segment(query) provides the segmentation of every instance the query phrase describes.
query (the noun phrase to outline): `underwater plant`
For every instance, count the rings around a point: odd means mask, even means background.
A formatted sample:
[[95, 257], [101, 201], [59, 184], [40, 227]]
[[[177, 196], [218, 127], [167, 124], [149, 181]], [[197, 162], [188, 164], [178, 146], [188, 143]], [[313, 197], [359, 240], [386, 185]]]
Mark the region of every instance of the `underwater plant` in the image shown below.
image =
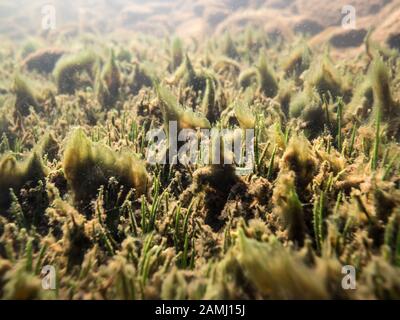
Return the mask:
[[45, 293], [42, 289], [40, 278], [34, 275], [26, 269], [26, 264], [21, 261], [16, 267], [12, 269], [5, 273], [4, 277], [5, 285], [3, 289], [2, 288], [3, 293], [2, 298], [12, 300], [26, 300], [45, 299], [49, 297]]
[[181, 80], [184, 87], [191, 87], [196, 93], [200, 91], [204, 92], [206, 85], [206, 76], [194, 68], [192, 63], [187, 53], [183, 62], [179, 68], [176, 71], [174, 76], [175, 80]]
[[239, 85], [243, 88], [245, 89], [253, 84], [257, 82], [257, 69], [255, 68], [250, 68], [243, 70], [240, 74], [238, 80]]
[[79, 74], [85, 72], [89, 77], [92, 82], [95, 75], [94, 70], [97, 60], [96, 55], [91, 51], [81, 51], [81, 52], [73, 54], [63, 56], [57, 63], [53, 71], [53, 75], [56, 81], [58, 93], [63, 94], [73, 94], [77, 88], [78, 88], [82, 85], [83, 81], [79, 79]]
[[282, 173], [278, 176], [277, 185], [274, 190], [273, 196], [273, 200], [276, 205], [275, 211], [282, 221], [282, 225], [287, 232], [288, 239], [296, 242], [299, 246], [303, 245], [305, 238], [305, 232], [306, 228], [302, 204], [299, 199], [296, 191], [294, 171], [287, 173]]
[[218, 231], [224, 226], [227, 217], [223, 215], [223, 210], [228, 200], [231, 189], [236, 185], [241, 185], [240, 180], [236, 174], [235, 168], [233, 164], [235, 160], [231, 151], [226, 147], [225, 143], [231, 144], [230, 139], [235, 140], [234, 136], [227, 137], [211, 132], [208, 148], [203, 152], [208, 152], [207, 156], [203, 159], [205, 165], [200, 167], [193, 172], [193, 182], [181, 196], [182, 201], [185, 201], [190, 195], [196, 198], [197, 206], [202, 215], [205, 224], [209, 225], [213, 230]]
[[240, 127], [244, 129], [254, 129], [256, 124], [256, 119], [249, 108], [242, 102], [237, 102], [234, 107], [235, 114], [237, 119], [238, 119]]
[[312, 64], [307, 74], [306, 79], [306, 85], [310, 86], [316, 89], [322, 99], [330, 97], [330, 96], [335, 99], [342, 97], [344, 101], [348, 102], [351, 96], [351, 92], [346, 78], [341, 76], [337, 69], [334, 66], [332, 62], [327, 53], [320, 59], [314, 59]]
[[316, 167], [317, 165], [311, 149], [309, 141], [305, 137], [301, 135], [302, 136], [294, 136], [290, 139], [287, 147], [281, 159], [280, 166], [281, 170], [286, 171], [293, 171], [295, 175], [294, 178], [294, 182], [297, 190], [304, 190], [309, 184], [312, 180], [315, 173]]
[[370, 78], [373, 94], [374, 101], [373, 110], [374, 110], [372, 115], [374, 119], [380, 114], [382, 120], [385, 121], [393, 117], [396, 113], [396, 104], [393, 99], [391, 92], [389, 76], [389, 71], [387, 67], [384, 63], [380, 58], [376, 58], [372, 63], [370, 67]]
[[335, 137], [337, 130], [337, 120], [332, 110], [332, 105], [325, 101], [322, 101], [317, 92], [309, 87], [305, 87], [303, 91], [298, 93], [291, 98], [288, 108], [288, 111], [290, 118], [296, 118], [300, 120], [300, 128], [304, 130], [304, 134], [310, 139], [314, 139], [327, 129]]
[[58, 143], [54, 136], [51, 132], [47, 132], [44, 136], [39, 142], [37, 146], [36, 147], [37, 152], [43, 157], [45, 157], [50, 161], [52, 161], [56, 159], [60, 148]]
[[22, 63], [22, 65], [26, 67], [29, 71], [36, 70], [42, 73], [50, 73], [53, 71], [54, 67], [59, 59], [67, 52], [57, 47], [47, 48], [40, 49], [30, 54], [26, 57]]
[[147, 172], [142, 162], [133, 154], [127, 151], [120, 154], [113, 151], [107, 146], [100, 143], [93, 143], [85, 134], [81, 128], [77, 128], [71, 134], [66, 145], [63, 158], [63, 169], [68, 183], [73, 193], [75, 201], [79, 204], [87, 205], [92, 200], [96, 197], [101, 186], [107, 186], [110, 178], [114, 177], [123, 188], [126, 195], [133, 187], [139, 196], [146, 193], [148, 179]]
[[215, 123], [220, 117], [218, 116], [220, 116], [216, 99], [216, 90], [214, 82], [209, 76], [206, 81], [206, 88], [202, 101], [201, 108], [200, 108], [202, 112], [206, 117], [210, 123]]
[[289, 77], [293, 75], [297, 78], [301, 76], [301, 74], [309, 68], [311, 64], [311, 49], [305, 44], [300, 44], [291, 52], [289, 57], [284, 61], [282, 67], [285, 74]]
[[176, 37], [175, 37], [172, 42], [171, 49], [170, 48], [171, 54], [171, 60], [169, 68], [171, 72], [174, 72], [182, 63], [184, 59], [184, 55], [183, 44], [180, 38]]
[[276, 79], [275, 76], [269, 67], [268, 67], [266, 58], [265, 53], [261, 50], [258, 65], [256, 66], [257, 70], [258, 88], [260, 92], [264, 94], [268, 97], [273, 97], [277, 94], [279, 87]]
[[13, 90], [14, 90], [16, 96], [15, 103], [15, 109], [16, 113], [26, 117], [30, 112], [30, 107], [37, 108], [39, 104], [36, 96], [33, 89], [32, 89], [30, 84], [25, 79], [18, 75], [16, 75], [14, 81], [14, 86]]
[[63, 226], [63, 242], [65, 249], [63, 253], [67, 260], [67, 269], [70, 270], [75, 266], [80, 266], [82, 263], [86, 252], [91, 246], [90, 236], [86, 228], [86, 224], [87, 222], [84, 216], [78, 212], [70, 205], [60, 199], [56, 199], [52, 205], [56, 210], [66, 213], [67, 219], [66, 223]]
[[353, 96], [347, 107], [347, 111], [345, 117], [350, 120], [353, 117], [360, 118], [358, 119], [364, 120], [368, 118], [369, 113], [372, 109], [374, 102], [373, 88], [372, 87], [370, 77], [367, 77], [362, 83], [357, 86], [353, 92]]
[[400, 133], [400, 106], [398, 102], [394, 100], [392, 95], [389, 74], [389, 69], [381, 59], [382, 58], [376, 58], [371, 62], [369, 74], [373, 96], [373, 103], [370, 121], [375, 123], [377, 125], [381, 122], [387, 126], [386, 131], [387, 136], [392, 137], [399, 137]]
[[119, 69], [117, 65], [113, 50], [111, 50], [109, 59], [102, 69], [101, 74], [97, 77], [96, 82], [96, 90], [97, 98], [100, 104], [106, 108], [113, 107], [118, 99], [119, 95], [119, 90], [121, 86], [121, 77]]
[[0, 160], [0, 208], [5, 211], [10, 206], [12, 198], [10, 189], [16, 194], [25, 186], [30, 185], [35, 186], [41, 181], [43, 182], [47, 174], [47, 170], [44, 166], [40, 157], [35, 151], [23, 161], [17, 161], [15, 157], [9, 154], [3, 155]]
[[153, 83], [153, 80], [151, 76], [147, 70], [141, 65], [137, 63], [136, 63], [134, 67], [134, 69], [130, 77], [129, 83], [130, 89], [133, 94], [137, 94], [141, 88], [146, 87], [152, 87]]
[[211, 128], [210, 123], [208, 119], [200, 113], [196, 113], [191, 110], [183, 108], [179, 103], [175, 96], [165, 87], [157, 84], [156, 88], [159, 99], [161, 103], [161, 108], [163, 116], [164, 126], [167, 133], [169, 131], [169, 125], [170, 121], [176, 121], [178, 126], [178, 130], [188, 128], [192, 129], [199, 128]]
[[240, 57], [240, 56], [237, 50], [234, 42], [229, 32], [228, 31], [225, 35], [224, 42], [223, 40], [221, 50], [223, 54], [232, 59], [236, 59]]
[[398, 266], [400, 265], [400, 215], [399, 211], [395, 211], [389, 219], [388, 223], [385, 230], [384, 241], [388, 249], [387, 256], [388, 254], [388, 260], [392, 263]]
[[[400, 297], [400, 178], [400, 104], [400, 66], [398, 54], [367, 38], [365, 47], [347, 49], [332, 47], [329, 56], [321, 42], [332, 30], [311, 37], [296, 34], [302, 20], [285, 18], [280, 27], [256, 12], [256, 26], [247, 11], [225, 21], [227, 13], [242, 9], [226, 8], [227, 3], [196, 3], [193, 8], [198, 23], [205, 17], [220, 22], [203, 38], [188, 36], [198, 24], [175, 25], [161, 18], [171, 4], [167, 0], [140, 16], [139, 27], [132, 27], [133, 19], [126, 19], [119, 27], [129, 23], [129, 32], [107, 34], [114, 21], [101, 28], [101, 37], [95, 28], [71, 25], [56, 32], [46, 32], [27, 40], [24, 33], [2, 42], [0, 52], [0, 298], [48, 299], [392, 299]], [[175, 135], [166, 142], [164, 133], [174, 134], [173, 120], [179, 131], [190, 128], [194, 141], [177, 141], [179, 162], [151, 161], [152, 149], [160, 140], [159, 151], [174, 154]], [[57, 282], [55, 291], [41, 288], [42, 267], [55, 266]], [[356, 270], [357, 290], [344, 290], [342, 285], [344, 265], [352, 265]], [[161, 20], [162, 35], [154, 36], [143, 32], [143, 25], [156, 29]], [[63, 44], [63, 50], [46, 46], [50, 43]], [[158, 16], [148, 24], [147, 17], [153, 11]], [[25, 69], [14, 73], [21, 60]], [[167, 34], [176, 29], [181, 38]], [[18, 46], [14, 39], [21, 39], [25, 46]], [[148, 141], [155, 132], [157, 141]], [[309, 21], [303, 20], [307, 26], [316, 27]], [[187, 16], [178, 17], [184, 23]], [[286, 6], [293, 10], [295, 3]]]
[[243, 230], [239, 230], [239, 261], [251, 283], [256, 286], [264, 298], [275, 299], [328, 299], [328, 294], [321, 276], [312, 269], [308, 267], [296, 256], [292, 254], [275, 239], [271, 239], [269, 244], [247, 238]]

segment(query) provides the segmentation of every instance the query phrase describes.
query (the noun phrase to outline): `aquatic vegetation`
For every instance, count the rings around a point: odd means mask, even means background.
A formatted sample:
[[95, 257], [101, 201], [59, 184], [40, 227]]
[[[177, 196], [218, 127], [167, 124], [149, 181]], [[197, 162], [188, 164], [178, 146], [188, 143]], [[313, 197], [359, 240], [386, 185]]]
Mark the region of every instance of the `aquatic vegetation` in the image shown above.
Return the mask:
[[316, 167], [316, 162], [314, 157], [309, 143], [307, 139], [303, 136], [293, 136], [290, 140], [285, 152], [283, 155], [280, 166], [283, 170], [293, 171], [295, 174], [295, 184], [299, 191], [306, 188], [308, 184], [312, 181], [315, 171]]
[[[240, 253], [239, 260], [251, 282], [257, 287], [262, 294], [264, 298], [279, 299], [327, 299], [328, 295], [325, 287], [320, 275], [316, 275], [315, 271], [303, 264], [298, 257], [293, 256], [277, 242], [273, 240], [269, 243], [263, 243], [247, 238], [242, 231], [239, 235]], [[292, 281], [295, 277], [296, 282]]]
[[3, 289], [3, 295], [4, 299], [17, 300], [24, 300], [45, 299], [46, 295], [42, 289], [41, 284], [40, 278], [36, 276], [31, 274], [26, 268], [25, 264], [21, 263], [13, 270], [11, 270], [5, 274], [4, 279], [6, 283]]
[[397, 266], [400, 265], [400, 215], [398, 211], [393, 213], [391, 217], [390, 217], [387, 225], [385, 231], [385, 239], [384, 237], [385, 244], [388, 248], [388, 260]]
[[259, 61], [257, 66], [257, 76], [259, 88], [259, 91], [266, 95], [268, 97], [273, 97], [277, 94], [278, 90], [278, 84], [274, 74], [273, 73], [270, 69], [267, 64], [266, 56], [265, 56], [264, 52], [261, 52], [260, 55]]
[[367, 119], [370, 111], [371, 111], [374, 103], [374, 99], [372, 86], [369, 77], [360, 84], [354, 90], [352, 99], [349, 104], [347, 108], [347, 117], [351, 119], [353, 117], [359, 118], [363, 120]]
[[278, 178], [277, 185], [274, 190], [273, 199], [276, 204], [275, 211], [282, 221], [282, 225], [287, 231], [289, 240], [296, 241], [301, 246], [303, 245], [305, 236], [305, 228], [304, 215], [301, 203], [296, 192], [295, 183], [295, 177], [292, 173], [282, 174]]
[[383, 121], [394, 115], [395, 104], [392, 97], [390, 87], [388, 69], [381, 59], [377, 58], [378, 59], [374, 60], [371, 66], [371, 84], [374, 96], [374, 111], [373, 115], [375, 118], [379, 112]]
[[215, 85], [213, 79], [212, 80], [209, 76], [206, 81], [206, 88], [202, 102], [201, 108], [202, 112], [206, 117], [210, 123], [215, 123], [219, 118], [219, 112], [218, 107], [216, 103], [216, 90]]
[[13, 90], [14, 90], [16, 96], [15, 103], [15, 109], [16, 113], [22, 116], [27, 116], [30, 112], [30, 108], [37, 108], [39, 104], [38, 103], [36, 95], [27, 80], [23, 79], [21, 76], [17, 75], [14, 80], [14, 86]]
[[313, 103], [313, 100], [316, 100], [314, 93], [310, 88], [306, 89], [298, 93], [291, 99], [289, 107], [289, 116], [292, 118], [296, 117], [300, 117], [303, 111], [308, 105]]
[[135, 64], [134, 69], [131, 75], [130, 84], [130, 89], [133, 94], [137, 94], [141, 88], [146, 87], [152, 87], [153, 83], [153, 80], [151, 76], [147, 70], [142, 66], [138, 64]]
[[237, 119], [238, 119], [240, 127], [244, 129], [254, 129], [256, 124], [256, 119], [249, 108], [242, 102], [237, 102], [234, 107], [235, 114]]
[[[215, 230], [220, 230], [224, 224], [224, 218], [221, 214], [227, 201], [231, 188], [239, 182], [237, 175], [236, 177], [234, 166], [227, 164], [223, 164], [224, 159], [224, 155], [221, 153], [221, 164], [213, 164], [196, 170], [193, 174], [193, 185], [188, 191], [192, 194], [196, 194], [200, 192], [201, 200], [199, 206], [204, 213], [204, 223], [211, 226]], [[214, 157], [212, 154], [210, 158]]]
[[42, 73], [51, 73], [53, 70], [57, 62], [65, 52], [64, 50], [54, 47], [56, 48], [47, 48], [41, 49], [31, 53], [26, 57], [22, 63], [28, 70], [36, 70]]
[[341, 96], [345, 101], [348, 101], [350, 95], [347, 80], [341, 76], [336, 68], [335, 68], [327, 54], [326, 54], [320, 59], [314, 60], [312, 65], [307, 75], [307, 85], [314, 87], [322, 98], [326, 97], [327, 98], [332, 97], [336, 99]]
[[185, 87], [191, 87], [196, 93], [200, 91], [204, 92], [206, 85], [206, 76], [200, 71], [195, 69], [187, 53], [182, 63], [179, 67], [174, 74], [174, 78], [173, 82], [181, 81], [182, 85]]
[[58, 92], [64, 94], [73, 94], [77, 88], [79, 88], [82, 83], [79, 79], [79, 74], [85, 72], [93, 81], [94, 75], [94, 67], [98, 58], [95, 55], [92, 51], [81, 51], [81, 52], [73, 54], [63, 56], [57, 63], [53, 71], [53, 74], [56, 81]]
[[249, 68], [241, 72], [238, 79], [238, 82], [242, 88], [246, 89], [246, 88], [251, 86], [252, 84], [256, 83], [257, 79], [257, 69], [253, 68]]
[[316, 92], [310, 88], [305, 88], [304, 90], [293, 97], [290, 102], [289, 107], [289, 116], [292, 118], [297, 118], [301, 121], [300, 125], [303, 130], [305, 135], [311, 140], [321, 134], [326, 128], [330, 131], [332, 135], [336, 135], [336, 124], [337, 120], [331, 110], [330, 105], [322, 101], [317, 92]]
[[278, 94], [276, 98], [280, 105], [280, 109], [287, 118], [289, 115], [289, 111], [292, 100], [294, 98], [293, 93], [295, 90], [295, 83], [290, 80], [281, 80], [280, 86]]
[[67, 260], [68, 263], [67, 268], [70, 269], [76, 265], [80, 265], [83, 261], [84, 255], [91, 245], [90, 236], [85, 229], [85, 225], [86, 221], [84, 217], [76, 211], [76, 210], [60, 200], [56, 200], [53, 206], [57, 209], [66, 213], [68, 213], [68, 218], [67, 222], [63, 225], [63, 241], [65, 248], [64, 255], [69, 258]]
[[224, 41], [222, 42], [222, 46], [221, 50], [223, 54], [230, 58], [235, 59], [236, 59], [239, 57], [239, 53], [238, 52], [231, 36], [230, 33], [227, 32], [225, 35]]
[[179, 103], [175, 96], [165, 87], [158, 85], [157, 90], [158, 96], [160, 100], [164, 123], [165, 129], [167, 133], [169, 129], [168, 126], [171, 121], [176, 121], [178, 126], [178, 130], [188, 128], [192, 129], [199, 128], [211, 128], [209, 121], [205, 116], [200, 113], [196, 113], [191, 110], [182, 108]]
[[60, 147], [57, 141], [52, 133], [46, 133], [39, 143], [38, 144], [36, 148], [37, 152], [43, 157], [46, 157], [49, 161], [53, 161], [57, 158]]
[[290, 56], [284, 61], [282, 66], [283, 70], [286, 74], [288, 76], [294, 75], [296, 77], [300, 77], [303, 72], [307, 70], [310, 66], [311, 62], [311, 51], [309, 47], [305, 44], [301, 44], [291, 52]]
[[[307, 37], [292, 34], [289, 42], [280, 31], [251, 26], [234, 34], [228, 25], [221, 24], [206, 40], [171, 37], [161, 38], [143, 34], [139, 28], [125, 36], [101, 37], [90, 33], [78, 37], [71, 31], [48, 34], [52, 38], [35, 37], [21, 49], [16, 49], [13, 42], [5, 42], [0, 51], [0, 259], [0, 298], [51, 299], [390, 299], [399, 298], [400, 224], [399, 162], [400, 114], [400, 65], [396, 56], [367, 37], [365, 53], [362, 46], [350, 57], [332, 48], [329, 55]], [[148, 133], [170, 133], [171, 120], [177, 122], [177, 130], [192, 129], [198, 139], [195, 160], [189, 163], [154, 163], [146, 160], [157, 141], [150, 141]], [[43, 290], [40, 282], [45, 264], [56, 268], [57, 290]], [[344, 264], [354, 266], [357, 273], [357, 290], [345, 290], [342, 286]], [[53, 43], [67, 43], [72, 51], [56, 50]], [[242, 134], [255, 131], [249, 147]], [[211, 8], [196, 8], [211, 18]], [[24, 66], [15, 74], [15, 67], [21, 59]], [[245, 147], [235, 154], [229, 146]], [[177, 140], [178, 150], [188, 142]], [[208, 130], [220, 133], [208, 138]], [[160, 152], [172, 151], [162, 145]], [[239, 161], [250, 155], [245, 163]]]
[[177, 37], [173, 39], [171, 47], [171, 59], [170, 68], [169, 68], [171, 72], [175, 71], [182, 63], [184, 59], [183, 44], [180, 38]]
[[86, 205], [97, 196], [100, 187], [108, 184], [110, 178], [114, 177], [124, 188], [124, 192], [128, 193], [133, 187], [139, 195], [146, 193], [147, 187], [147, 173], [143, 164], [131, 153], [125, 152], [120, 155], [114, 152], [108, 147], [99, 143], [95, 144], [89, 140], [81, 128], [74, 130], [70, 137], [64, 152], [63, 161], [63, 169], [67, 180], [73, 192], [75, 201]]
[[115, 104], [118, 99], [119, 95], [119, 90], [121, 86], [121, 75], [114, 56], [114, 52], [111, 50], [110, 56], [108, 62], [104, 65], [103, 69], [97, 79], [96, 87], [97, 98], [100, 104], [106, 108], [110, 108]]
[[40, 181], [44, 181], [47, 171], [43, 165], [40, 157], [37, 153], [33, 153], [23, 161], [17, 161], [12, 155], [8, 154], [3, 155], [0, 160], [0, 188], [1, 192], [0, 201], [0, 209], [8, 209], [12, 199], [11, 190], [15, 193], [18, 194], [21, 189], [29, 184], [35, 185]]
[[387, 135], [397, 137], [400, 133], [399, 129], [400, 117], [400, 108], [398, 102], [394, 101], [391, 91], [388, 68], [380, 58], [375, 58], [370, 65], [369, 77], [373, 94], [373, 103], [370, 121], [377, 123], [381, 122], [387, 125]]
[[202, 91], [204, 91], [206, 84], [206, 79], [204, 75], [200, 74], [199, 73], [199, 72], [195, 70], [190, 59], [188, 55], [186, 54], [185, 58], [183, 63], [185, 67], [185, 72], [182, 81], [183, 85], [186, 86], [192, 87], [195, 92]]

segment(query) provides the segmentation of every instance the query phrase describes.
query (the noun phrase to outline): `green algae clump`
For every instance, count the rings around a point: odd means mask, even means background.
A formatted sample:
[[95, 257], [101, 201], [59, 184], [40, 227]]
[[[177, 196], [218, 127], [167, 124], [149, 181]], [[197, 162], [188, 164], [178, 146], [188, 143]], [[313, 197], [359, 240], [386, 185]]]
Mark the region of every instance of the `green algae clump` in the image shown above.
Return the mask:
[[274, 74], [268, 66], [265, 55], [263, 52], [260, 55], [259, 62], [257, 66], [257, 70], [259, 90], [262, 93], [271, 98], [275, 97], [278, 92], [279, 87], [276, 78]]
[[7, 209], [11, 201], [10, 188], [17, 194], [18, 194], [21, 188], [30, 183], [36, 184], [40, 181], [44, 180], [47, 173], [46, 169], [43, 165], [40, 156], [35, 152], [22, 161], [17, 161], [15, 157], [9, 154], [4, 155], [0, 160], [0, 208]]
[[96, 88], [96, 92], [99, 103], [103, 106], [107, 108], [114, 106], [118, 99], [119, 95], [119, 90], [121, 86], [121, 75], [115, 59], [114, 53], [112, 50], [108, 61], [103, 68], [101, 75], [97, 79]]
[[146, 193], [148, 179], [146, 170], [142, 162], [132, 154], [126, 151], [119, 154], [115, 152], [105, 145], [98, 143], [93, 143], [85, 134], [81, 128], [77, 128], [72, 133], [65, 149], [63, 161], [63, 167], [66, 179], [73, 192], [75, 201], [86, 203], [97, 196], [99, 188], [108, 184], [109, 179], [113, 177], [124, 187], [126, 192], [134, 188], [139, 195]]
[[165, 87], [157, 84], [156, 88], [159, 100], [160, 100], [164, 123], [165, 129], [168, 133], [168, 128], [170, 121], [177, 121], [178, 130], [191, 128], [189, 129], [201, 128], [203, 129], [211, 127], [209, 120], [203, 115], [197, 112], [193, 112], [192, 110], [183, 108], [179, 103], [175, 96]]
[[15, 111], [23, 116], [27, 116], [30, 112], [30, 107], [37, 108], [38, 104], [37, 98], [31, 86], [27, 80], [18, 75], [14, 79], [14, 86], [13, 90], [14, 90], [16, 96], [15, 105]]
[[64, 56], [58, 61], [54, 69], [53, 74], [57, 85], [58, 93], [63, 94], [73, 94], [80, 84], [79, 74], [86, 72], [92, 80], [94, 77], [94, 67], [97, 60], [96, 55], [91, 51], [83, 51], [78, 53]]

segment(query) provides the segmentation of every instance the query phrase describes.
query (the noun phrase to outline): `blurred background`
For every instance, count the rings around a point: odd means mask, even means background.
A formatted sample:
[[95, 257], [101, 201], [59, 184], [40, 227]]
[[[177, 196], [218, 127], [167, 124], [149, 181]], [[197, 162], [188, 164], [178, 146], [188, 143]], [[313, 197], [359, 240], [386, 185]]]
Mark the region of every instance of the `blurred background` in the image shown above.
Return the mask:
[[[0, 0], [0, 37], [11, 38], [14, 42], [32, 35], [51, 39], [52, 35], [75, 36], [80, 33], [109, 34], [116, 34], [120, 37], [130, 37], [137, 32], [161, 36], [176, 34], [180, 37], [202, 39], [228, 30], [233, 33], [251, 24], [272, 35], [282, 37], [287, 40], [299, 33], [307, 34], [314, 45], [328, 41], [336, 48], [356, 48], [362, 45], [363, 40], [368, 30], [373, 27], [373, 40], [398, 48], [400, 44], [400, 0], [232, 0], [192, 0], [188, 1], [180, 0], [72, 0], [68, 1], [58, 0]], [[342, 27], [343, 14], [341, 9], [347, 5], [353, 6], [356, 14], [356, 28], [350, 30]], [[49, 5], [54, 7], [56, 26], [52, 29], [43, 29], [42, 23]]]

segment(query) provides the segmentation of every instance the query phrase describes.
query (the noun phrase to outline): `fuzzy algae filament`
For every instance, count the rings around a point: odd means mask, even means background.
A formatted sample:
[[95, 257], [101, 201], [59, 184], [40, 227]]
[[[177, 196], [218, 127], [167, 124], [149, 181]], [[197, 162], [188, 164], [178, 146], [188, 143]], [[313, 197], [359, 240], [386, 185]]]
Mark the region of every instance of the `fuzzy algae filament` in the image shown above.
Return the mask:
[[115, 152], [105, 145], [98, 143], [94, 143], [87, 137], [82, 129], [78, 128], [73, 131], [69, 139], [64, 153], [63, 166], [66, 178], [73, 192], [75, 201], [87, 203], [96, 197], [100, 187], [106, 185], [111, 177], [116, 178], [119, 183], [124, 187], [126, 192], [134, 188], [139, 196], [146, 193], [148, 180], [147, 172], [143, 163], [134, 155], [127, 151], [119, 153]]

